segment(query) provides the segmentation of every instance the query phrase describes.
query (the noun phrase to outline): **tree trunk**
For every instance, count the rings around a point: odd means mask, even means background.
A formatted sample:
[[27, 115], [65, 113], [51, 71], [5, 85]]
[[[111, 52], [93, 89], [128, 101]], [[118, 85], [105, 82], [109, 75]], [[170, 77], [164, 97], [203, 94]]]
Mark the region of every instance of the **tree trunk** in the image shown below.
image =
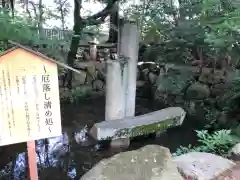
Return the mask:
[[[107, 6], [101, 11], [85, 19], [82, 19], [80, 14], [80, 10], [82, 6], [82, 0], [74, 0], [74, 28], [73, 26], [74, 35], [72, 38], [70, 48], [70, 50], [67, 57], [67, 64], [72, 67], [74, 64], [74, 60], [76, 57], [79, 42], [83, 28], [87, 25], [96, 25], [101, 23], [104, 22], [105, 18], [112, 12], [112, 8], [113, 8], [115, 4], [118, 0], [113, 0], [109, 1]], [[72, 77], [73, 75], [71, 71], [69, 70], [68, 69], [67, 78], [64, 78], [67, 80], [67, 84], [70, 89], [72, 88]], [[65, 79], [64, 81], [64, 86], [65, 84]]]
[[[77, 0], [74, 0], [74, 25], [73, 27], [74, 35], [72, 38], [70, 46], [70, 50], [68, 53], [67, 60], [67, 64], [71, 67], [73, 67], [77, 52], [78, 48], [79, 41], [81, 37], [81, 34], [83, 27], [82, 21], [80, 15], [81, 1]], [[73, 72], [70, 70], [68, 70], [67, 77], [67, 82], [66, 82], [69, 89], [73, 88], [72, 87], [72, 82]], [[64, 83], [65, 85], [65, 82]]]
[[61, 11], [61, 22], [62, 30], [65, 30], [65, 20], [64, 15], [62, 7], [63, 8], [62, 6]]
[[60, 8], [61, 22], [62, 30], [65, 30], [65, 23], [64, 10], [64, 5], [66, 1], [60, 4]]
[[2, 8], [5, 8], [6, 6], [6, 4], [5, 0], [2, 0]]
[[119, 17], [118, 4], [116, 3], [113, 8], [112, 12], [110, 14], [110, 23], [109, 34], [108, 41], [106, 42], [111, 43], [117, 43], [118, 39], [118, 31], [117, 31], [119, 28]]
[[41, 38], [43, 34], [42, 35], [43, 31], [42, 33], [43, 27], [42, 28], [43, 24], [43, 4], [42, 0], [39, 0], [39, 7], [38, 5], [39, 11], [38, 23], [38, 27], [39, 33]]
[[179, 22], [184, 21], [185, 17], [184, 13], [185, 9], [184, 10], [185, 1], [183, 0], [178, 0], [179, 4], [179, 15], [178, 22], [181, 21]]

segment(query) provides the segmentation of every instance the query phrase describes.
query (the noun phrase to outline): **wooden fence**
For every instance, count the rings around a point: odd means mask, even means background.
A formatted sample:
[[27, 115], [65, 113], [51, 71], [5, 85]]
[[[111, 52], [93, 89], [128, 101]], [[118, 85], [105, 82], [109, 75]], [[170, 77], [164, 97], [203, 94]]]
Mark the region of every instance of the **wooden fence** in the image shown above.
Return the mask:
[[45, 37], [46, 37], [50, 40], [57, 39], [55, 40], [64, 41], [70, 41], [73, 34], [73, 31], [68, 30], [52, 29], [45, 29], [47, 28], [43, 29], [43, 33]]

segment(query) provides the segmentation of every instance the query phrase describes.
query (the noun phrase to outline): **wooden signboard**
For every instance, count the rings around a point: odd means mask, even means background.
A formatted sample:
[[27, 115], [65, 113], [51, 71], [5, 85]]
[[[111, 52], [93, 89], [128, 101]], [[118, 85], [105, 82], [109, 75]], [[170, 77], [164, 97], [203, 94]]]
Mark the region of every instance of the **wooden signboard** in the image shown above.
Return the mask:
[[59, 98], [58, 79], [57, 64], [49, 61], [22, 48], [14, 48], [7, 51], [2, 55], [0, 57], [0, 118], [0, 146], [3, 145], [11, 144], [52, 137], [59, 136], [61, 135], [61, 126], [60, 105]]
[[30, 178], [34, 180], [38, 179], [37, 170], [35, 146], [35, 140], [59, 136], [62, 134], [60, 109], [57, 62], [29, 49], [19, 46], [7, 51], [0, 55], [0, 146], [23, 142], [27, 142], [28, 146], [28, 150], [30, 174]]

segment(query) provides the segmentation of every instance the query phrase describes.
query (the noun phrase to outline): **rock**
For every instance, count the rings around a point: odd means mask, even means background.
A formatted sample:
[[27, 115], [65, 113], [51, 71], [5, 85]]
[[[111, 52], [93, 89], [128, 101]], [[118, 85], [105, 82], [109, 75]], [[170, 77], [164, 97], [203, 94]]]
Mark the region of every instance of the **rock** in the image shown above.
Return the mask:
[[148, 76], [149, 70], [148, 69], [144, 69], [143, 71], [142, 69], [143, 76], [143, 80], [148, 81]]
[[232, 111], [237, 110], [239, 108], [238, 103], [240, 99], [240, 92], [231, 91], [231, 90], [229, 91], [223, 95], [218, 98], [217, 99], [217, 105], [219, 109], [224, 110], [224, 108], [229, 108], [230, 106], [231, 110]]
[[188, 83], [189, 77], [191, 77], [192, 76], [188, 73], [183, 73], [179, 75], [178, 72], [175, 72], [171, 70], [170, 69], [167, 75], [159, 74], [159, 76], [157, 78], [156, 83], [157, 89], [156, 94], [156, 98], [158, 95], [162, 96], [162, 94], [168, 94], [177, 95], [181, 93]]
[[220, 156], [215, 155], [210, 153], [198, 152], [191, 152], [180, 156], [174, 157], [173, 160], [177, 165], [179, 172], [186, 178], [188, 178], [194, 180], [210, 180], [217, 177], [218, 176], [226, 170], [231, 169], [235, 164], [235, 163], [231, 161]]
[[106, 64], [104, 63], [98, 62], [94, 65], [96, 65], [96, 70], [97, 70], [104, 74], [106, 73]]
[[199, 76], [199, 80], [200, 82], [205, 84], [209, 84], [213, 85], [214, 84], [218, 84], [224, 81], [225, 77], [224, 75], [224, 71], [220, 70], [217, 70], [213, 73], [212, 73], [210, 68], [203, 68], [202, 71], [201, 75]]
[[97, 74], [96, 68], [93, 64], [92, 66], [87, 66], [87, 80], [86, 80], [89, 85], [92, 81], [93, 80], [96, 78]]
[[65, 100], [69, 99], [69, 98], [71, 95], [71, 93], [69, 89], [67, 88], [59, 88], [59, 95], [61, 100]]
[[115, 155], [112, 157], [101, 161], [90, 170], [86, 174], [82, 176], [80, 180], [103, 180], [101, 179], [108, 180], [143, 180], [183, 180], [183, 179], [177, 170], [176, 165], [172, 161], [171, 155], [169, 149], [156, 145], [147, 145], [137, 150], [125, 152]]
[[104, 89], [104, 82], [102, 80], [96, 79], [98, 80], [94, 80], [92, 84], [92, 89], [95, 91], [100, 91]]
[[96, 123], [93, 126], [89, 132], [89, 134], [97, 140], [104, 140], [124, 138], [130, 138], [149, 134], [154, 133], [158, 131], [163, 131], [169, 128], [179, 126], [183, 123], [184, 119], [185, 119], [186, 113], [182, 108], [178, 107], [170, 107], [157, 111], [156, 111], [142, 115], [133, 117], [126, 117], [121, 119], [117, 119], [113, 121], [109, 122], [110, 121], [104, 121]]
[[209, 90], [208, 86], [205, 85], [200, 83], [195, 83], [191, 85], [190, 85], [187, 90], [185, 94], [186, 98], [190, 100], [202, 100], [208, 98], [210, 94], [210, 90]]
[[235, 161], [240, 161], [240, 143], [236, 144], [229, 152], [229, 158]]
[[240, 162], [236, 162], [236, 165], [232, 168], [225, 171], [216, 178], [212, 180], [238, 180], [240, 176]]
[[184, 104], [184, 106], [188, 114], [193, 115], [196, 113], [196, 102], [192, 101], [185, 101]]
[[221, 83], [219, 84], [213, 85], [211, 89], [211, 95], [215, 97], [217, 96], [221, 96], [231, 89], [233, 86], [233, 84], [231, 83]]
[[79, 86], [71, 90], [71, 94], [72, 96], [78, 98], [76, 97], [81, 97], [92, 93], [92, 86], [90, 85], [82, 85], [80, 86]]
[[158, 76], [154, 73], [153, 72], [149, 72], [148, 74], [148, 78], [151, 83], [151, 84], [155, 84], [156, 81]]
[[79, 70], [79, 71], [83, 72], [81, 74], [75, 73], [73, 73], [73, 77], [72, 84], [73, 87], [76, 87], [85, 83], [86, 77], [87, 75], [85, 71]]
[[143, 70], [148, 69], [150, 71], [154, 70], [159, 68], [157, 63], [153, 62], [138, 62], [138, 66], [137, 66], [139, 70]]
[[137, 80], [140, 80], [140, 77], [141, 73], [139, 69], [137, 69]]
[[59, 87], [63, 87], [64, 85], [65, 74], [61, 73], [59, 73], [58, 78]]
[[145, 85], [145, 81], [139, 81], [141, 80], [137, 81], [136, 86], [138, 87], [136, 88], [143, 87]]

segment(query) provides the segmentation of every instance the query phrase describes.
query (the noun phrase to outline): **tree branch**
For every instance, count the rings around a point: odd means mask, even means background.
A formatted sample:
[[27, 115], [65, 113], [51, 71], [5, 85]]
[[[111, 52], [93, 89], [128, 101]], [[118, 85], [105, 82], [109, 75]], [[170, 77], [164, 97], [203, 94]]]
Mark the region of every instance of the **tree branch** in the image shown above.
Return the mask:
[[112, 9], [117, 1], [120, 1], [118, 0], [109, 0], [109, 1], [106, 7], [101, 11], [93, 15], [88, 17], [89, 18], [83, 19], [83, 22], [88, 25], [96, 25], [101, 23], [104, 22], [104, 21], [109, 14], [111, 13]]
[[31, 4], [34, 12], [35, 17], [37, 20], [38, 14], [37, 13], [36, 6], [33, 1], [28, 1], [29, 4]]

